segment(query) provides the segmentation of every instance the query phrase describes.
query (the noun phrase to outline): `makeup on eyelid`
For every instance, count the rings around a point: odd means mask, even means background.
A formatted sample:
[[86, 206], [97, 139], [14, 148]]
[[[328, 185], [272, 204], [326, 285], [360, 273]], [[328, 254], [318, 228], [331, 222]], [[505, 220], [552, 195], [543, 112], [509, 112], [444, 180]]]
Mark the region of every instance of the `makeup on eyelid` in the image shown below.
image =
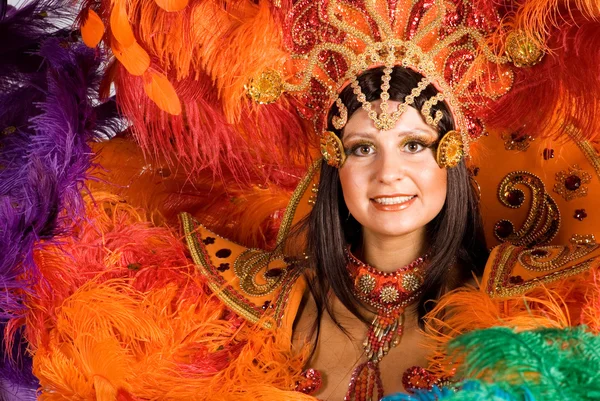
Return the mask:
[[[419, 135], [411, 134], [402, 139], [400, 143], [400, 147], [404, 147], [411, 143], [415, 143], [424, 147], [425, 148], [431, 148], [435, 146], [438, 141], [437, 136], [435, 139], [430, 136], [432, 135]], [[376, 148], [376, 146], [373, 142], [369, 141], [362, 141], [360, 140], [356, 143], [344, 144], [344, 151], [347, 156], [354, 154], [358, 149], [364, 146], [367, 146]]]

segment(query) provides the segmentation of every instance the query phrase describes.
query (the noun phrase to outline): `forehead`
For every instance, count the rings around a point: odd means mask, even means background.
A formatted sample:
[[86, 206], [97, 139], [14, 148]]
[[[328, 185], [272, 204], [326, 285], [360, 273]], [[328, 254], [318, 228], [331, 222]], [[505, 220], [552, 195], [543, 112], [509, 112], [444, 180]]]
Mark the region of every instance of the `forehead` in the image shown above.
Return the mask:
[[[417, 132], [427, 134], [437, 137], [438, 133], [425, 122], [420, 112], [413, 107], [408, 107], [404, 113], [400, 117], [396, 124], [390, 131], [385, 131], [390, 133]], [[360, 108], [351, 115], [343, 131], [343, 137], [347, 139], [350, 135], [357, 134], [364, 134], [368, 135], [375, 134], [382, 132], [375, 127], [374, 123], [369, 117], [367, 112], [362, 108]], [[399, 102], [389, 101], [388, 113], [392, 113], [398, 109]], [[372, 102], [373, 109], [379, 114], [381, 111], [379, 105], [382, 101]]]

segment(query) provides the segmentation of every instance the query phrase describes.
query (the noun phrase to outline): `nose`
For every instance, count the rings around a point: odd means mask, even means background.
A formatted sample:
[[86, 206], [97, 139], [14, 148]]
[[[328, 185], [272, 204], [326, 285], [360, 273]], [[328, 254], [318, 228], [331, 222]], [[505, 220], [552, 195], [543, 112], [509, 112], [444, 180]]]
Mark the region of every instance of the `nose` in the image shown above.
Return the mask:
[[376, 171], [376, 180], [384, 184], [390, 184], [401, 179], [405, 176], [405, 167], [400, 157], [392, 151], [381, 151], [378, 158], [378, 167]]

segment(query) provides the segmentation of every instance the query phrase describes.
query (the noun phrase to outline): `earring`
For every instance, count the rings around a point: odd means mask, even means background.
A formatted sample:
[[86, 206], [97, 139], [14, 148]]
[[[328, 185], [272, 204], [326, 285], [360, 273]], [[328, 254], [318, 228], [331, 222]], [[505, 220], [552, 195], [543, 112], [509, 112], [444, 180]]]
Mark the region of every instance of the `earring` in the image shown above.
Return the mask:
[[336, 168], [341, 168], [346, 159], [346, 155], [343, 148], [343, 145], [340, 139], [336, 134], [331, 131], [325, 131], [322, 136], [320, 140], [320, 147], [321, 153], [324, 159], [327, 163], [329, 165]]
[[456, 166], [461, 160], [464, 154], [464, 146], [461, 135], [458, 131], [453, 130], [446, 133], [442, 138], [439, 143], [436, 156], [438, 164], [441, 168], [451, 168]]

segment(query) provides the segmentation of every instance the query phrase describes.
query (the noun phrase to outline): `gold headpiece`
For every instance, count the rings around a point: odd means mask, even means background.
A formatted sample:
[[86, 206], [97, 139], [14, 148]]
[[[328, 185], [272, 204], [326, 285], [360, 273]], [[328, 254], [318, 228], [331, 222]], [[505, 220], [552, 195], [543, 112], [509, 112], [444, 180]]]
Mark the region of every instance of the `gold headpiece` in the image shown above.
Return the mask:
[[[478, 110], [483, 109], [510, 89], [513, 77], [508, 58], [495, 52], [485, 39], [500, 26], [499, 16], [490, 8], [479, 10], [468, 0], [330, 0], [301, 0], [293, 6], [286, 27], [286, 43], [293, 56], [283, 69], [290, 78], [280, 86], [281, 90], [290, 93], [302, 102], [301, 113], [313, 121], [317, 132], [322, 133], [327, 129], [327, 114], [332, 104], [336, 104], [340, 113], [332, 119], [335, 129], [343, 129], [349, 115], [338, 95], [345, 86], [350, 85], [362, 106], [379, 130], [387, 130], [394, 126], [403, 112], [428, 85], [433, 85], [440, 93], [423, 104], [421, 112], [426, 122], [436, 127], [441, 118], [441, 111], [432, 112], [434, 104], [445, 100], [451, 111], [459, 135], [453, 134], [450, 149], [460, 148], [460, 154], [468, 151], [470, 142], [484, 134], [484, 124], [476, 116]], [[396, 110], [389, 110], [389, 81], [393, 66], [401, 66], [420, 73], [424, 78]], [[365, 98], [357, 79], [362, 72], [374, 67], [383, 67], [381, 102], [379, 115]], [[253, 99], [264, 102], [259, 91], [254, 91]], [[443, 166], [445, 157], [437, 161]], [[332, 138], [321, 142], [330, 143]]]

